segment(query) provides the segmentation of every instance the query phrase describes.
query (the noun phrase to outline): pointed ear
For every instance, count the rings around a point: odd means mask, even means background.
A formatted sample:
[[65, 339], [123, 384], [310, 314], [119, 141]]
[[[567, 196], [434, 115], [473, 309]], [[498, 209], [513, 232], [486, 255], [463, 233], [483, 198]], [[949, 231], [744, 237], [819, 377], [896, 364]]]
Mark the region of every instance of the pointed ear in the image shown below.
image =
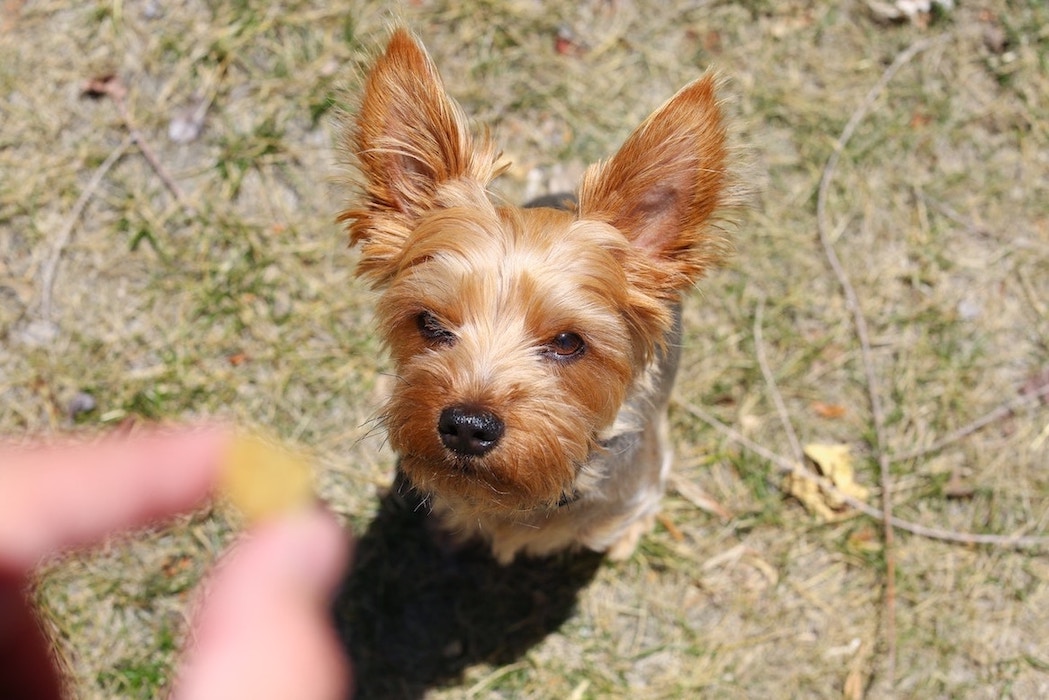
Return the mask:
[[393, 33], [385, 50], [368, 74], [355, 124], [345, 131], [344, 143], [355, 159], [361, 175], [362, 200], [339, 216], [339, 220], [347, 223], [352, 243], [363, 243], [362, 273], [372, 271], [402, 245], [413, 221], [435, 206], [439, 185], [460, 178], [472, 178], [484, 186], [497, 174], [497, 155], [487, 137], [475, 140], [471, 135], [467, 121], [460, 107], [448, 96], [435, 66], [423, 47], [409, 31], [402, 28]]
[[686, 86], [642, 123], [610, 160], [587, 169], [580, 191], [579, 211], [582, 218], [601, 220], [619, 229], [630, 240], [636, 253], [627, 262], [627, 272], [643, 290], [661, 300], [673, 299], [723, 257], [726, 245], [713, 220], [719, 209], [729, 203], [730, 188], [726, 131], [716, 97], [714, 76], [708, 75]]

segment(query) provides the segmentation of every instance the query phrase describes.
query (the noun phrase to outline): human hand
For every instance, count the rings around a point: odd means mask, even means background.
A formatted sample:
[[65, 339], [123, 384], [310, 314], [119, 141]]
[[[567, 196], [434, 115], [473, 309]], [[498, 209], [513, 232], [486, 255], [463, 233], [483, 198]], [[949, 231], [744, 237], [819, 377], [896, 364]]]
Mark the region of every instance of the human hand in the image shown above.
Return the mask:
[[[42, 559], [62, 549], [95, 542], [116, 531], [146, 524], [190, 509], [204, 502], [217, 484], [230, 435], [222, 430], [180, 430], [123, 438], [111, 438], [96, 443], [0, 448], [0, 698], [59, 698], [59, 682], [43, 637], [21, 593], [30, 570]], [[205, 586], [206, 594], [190, 628], [189, 642], [173, 694], [180, 700], [256, 698], [343, 698], [350, 683], [349, 669], [329, 621], [328, 602], [349, 558], [348, 538], [331, 516], [318, 509], [275, 519], [258, 527], [225, 557]]]

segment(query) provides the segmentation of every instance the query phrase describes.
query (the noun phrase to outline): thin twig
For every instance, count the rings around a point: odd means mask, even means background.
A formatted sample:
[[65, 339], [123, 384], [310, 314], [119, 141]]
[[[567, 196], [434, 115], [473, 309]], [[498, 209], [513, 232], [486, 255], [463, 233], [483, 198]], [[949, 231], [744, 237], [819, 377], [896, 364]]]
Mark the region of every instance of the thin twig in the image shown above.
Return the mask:
[[755, 311], [754, 328], [753, 330], [756, 356], [765, 381], [776, 408], [782, 425], [790, 443], [794, 458], [798, 464], [804, 463], [804, 453], [800, 442], [792, 425], [788, 411], [782, 396], [778, 389], [773, 373], [769, 365], [765, 354], [762, 329], [765, 300], [763, 295]]
[[1025, 394], [1021, 395], [1006, 402], [977, 419], [937, 440], [928, 446], [916, 448], [903, 452], [895, 453], [890, 456], [890, 462], [898, 462], [914, 459], [940, 450], [947, 446], [964, 438], [997, 421], [1007, 417], [1022, 408], [1035, 404], [1049, 396], [1049, 384]]
[[186, 196], [181, 188], [174, 180], [160, 162], [158, 158], [138, 129], [128, 122], [127, 127], [132, 138], [146, 160], [183, 210], [187, 217], [193, 217], [197, 214], [195, 208], [187, 202]]
[[[821, 489], [875, 520], [884, 521], [883, 511], [841, 491], [831, 480], [805, 469], [802, 465], [780, 455], [751, 440], [735, 429], [719, 420], [697, 405], [684, 401], [676, 402], [695, 417], [717, 430], [734, 442], [766, 459], [777, 467], [779, 471], [808, 480], [818, 485]], [[891, 516], [891, 524], [894, 528], [930, 539], [952, 543], [971, 545], [983, 545], [1017, 549], [1040, 548], [1049, 547], [1049, 536], [975, 534], [930, 527]]]
[[117, 76], [110, 75], [88, 81], [86, 90], [87, 94], [107, 96], [113, 101], [122, 120], [132, 139], [148, 163], [188, 217], [195, 216], [195, 209], [189, 204], [183, 191], [163, 166], [153, 150], [135, 125], [126, 102], [127, 89]]
[[[798, 465], [790, 460], [748, 438], [740, 432], [715, 417], [697, 405], [690, 402], [674, 398], [675, 402], [695, 417], [703, 421], [719, 431], [731, 440], [772, 463], [782, 472], [793, 473]], [[818, 479], [818, 475], [810, 474], [813, 478]]]
[[51, 252], [41, 271], [41, 297], [39, 311], [41, 318], [46, 321], [52, 321], [52, 310], [53, 288], [59, 262], [65, 248], [71, 239], [75, 227], [88, 203], [112, 167], [126, 152], [132, 142], [132, 136], [127, 136], [98, 167], [76, 201], [65, 223], [56, 236]]
[[863, 102], [850, 118], [838, 139], [824, 169], [819, 186], [817, 202], [817, 229], [827, 259], [842, 288], [847, 305], [851, 312], [856, 333], [859, 341], [875, 435], [874, 451], [876, 455], [880, 473], [884, 550], [886, 569], [885, 605], [887, 673], [887, 681], [890, 688], [895, 686], [896, 640], [896, 603], [895, 583], [896, 571], [892, 508], [892, 489], [890, 465], [885, 448], [884, 414], [876, 387], [876, 376], [866, 322], [856, 293], [834, 249], [829, 234], [831, 228], [827, 212], [827, 200], [831, 182], [845, 147], [881, 93], [898, 71], [920, 53], [948, 35], [918, 41], [898, 55], [867, 94]]

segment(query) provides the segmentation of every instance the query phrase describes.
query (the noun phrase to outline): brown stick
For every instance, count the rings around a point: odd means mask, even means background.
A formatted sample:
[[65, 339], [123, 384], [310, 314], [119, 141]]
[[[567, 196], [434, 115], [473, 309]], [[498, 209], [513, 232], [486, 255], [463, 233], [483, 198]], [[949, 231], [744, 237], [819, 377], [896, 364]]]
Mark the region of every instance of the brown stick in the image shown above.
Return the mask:
[[885, 625], [886, 629], [887, 681], [890, 688], [895, 686], [896, 628], [895, 558], [892, 507], [892, 489], [890, 465], [885, 448], [884, 414], [876, 387], [876, 376], [865, 318], [856, 293], [843, 266], [837, 256], [829, 236], [830, 226], [826, 208], [830, 185], [842, 153], [857, 127], [866, 116], [877, 98], [897, 72], [917, 55], [948, 35], [935, 38], [929, 38], [916, 42], [896, 57], [850, 118], [838, 139], [824, 169], [818, 189], [817, 208], [817, 230], [827, 259], [842, 288], [847, 305], [852, 314], [855, 330], [861, 346], [861, 354], [866, 380], [875, 436], [874, 450], [876, 454], [880, 473], [884, 548], [886, 565], [885, 584]]

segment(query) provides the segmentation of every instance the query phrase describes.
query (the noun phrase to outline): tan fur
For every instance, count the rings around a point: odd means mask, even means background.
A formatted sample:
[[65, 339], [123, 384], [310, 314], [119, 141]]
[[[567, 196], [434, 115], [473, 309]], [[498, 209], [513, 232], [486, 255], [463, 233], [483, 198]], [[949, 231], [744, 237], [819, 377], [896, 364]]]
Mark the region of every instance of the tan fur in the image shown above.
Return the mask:
[[[626, 557], [657, 511], [669, 461], [664, 416], [677, 361], [677, 320], [681, 294], [724, 255], [726, 245], [714, 218], [731, 200], [725, 131], [710, 75], [691, 83], [647, 119], [609, 161], [591, 167], [582, 179], [577, 212], [495, 206], [486, 188], [500, 170], [490, 139], [473, 137], [459, 106], [445, 93], [439, 74], [422, 47], [406, 30], [397, 30], [369, 74], [356, 124], [345, 138], [362, 174], [361, 199], [341, 216], [361, 254], [358, 271], [382, 292], [378, 306], [380, 329], [393, 357], [397, 382], [383, 415], [402, 470], [417, 489], [430, 496], [435, 513], [454, 536], [487, 538], [500, 561], [510, 561], [520, 551], [538, 555], [580, 545]], [[494, 418], [501, 428], [497, 443], [468, 453], [439, 433], [438, 424], [452, 406]]]

